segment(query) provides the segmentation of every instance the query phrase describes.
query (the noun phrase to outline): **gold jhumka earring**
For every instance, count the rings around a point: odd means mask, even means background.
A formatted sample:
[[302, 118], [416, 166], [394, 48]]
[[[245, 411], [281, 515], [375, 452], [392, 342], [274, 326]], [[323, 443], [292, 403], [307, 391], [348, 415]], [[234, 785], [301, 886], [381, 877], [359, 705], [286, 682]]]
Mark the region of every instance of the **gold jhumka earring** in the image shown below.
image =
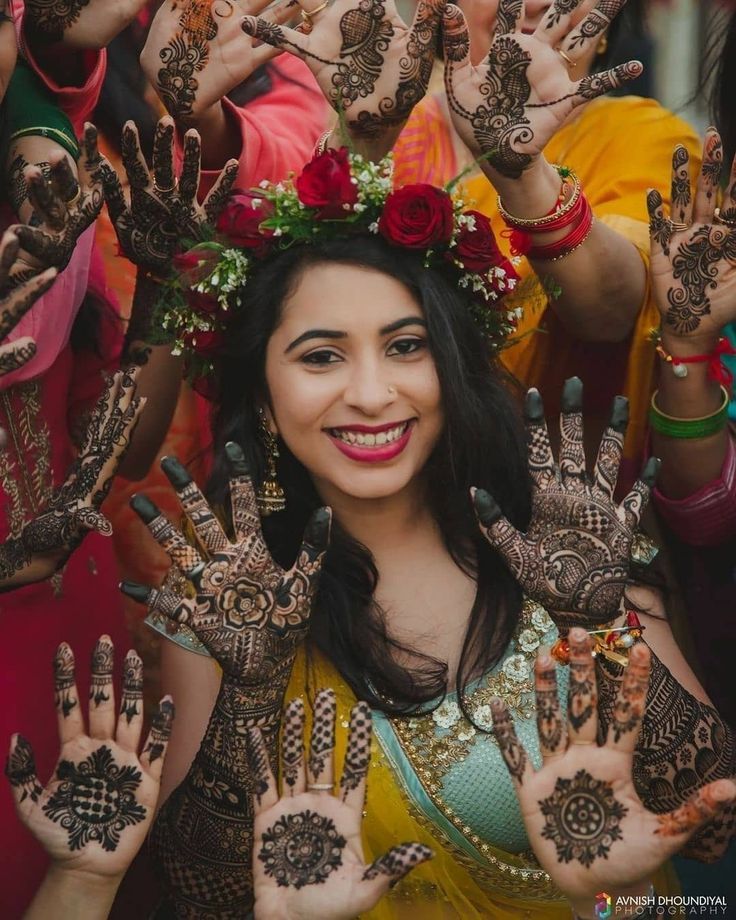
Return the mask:
[[277, 478], [276, 462], [279, 456], [277, 441], [277, 436], [272, 433], [268, 425], [265, 414], [261, 408], [259, 412], [260, 432], [266, 451], [267, 473], [258, 490], [256, 497], [257, 506], [260, 513], [264, 517], [284, 510], [286, 506], [286, 496]]

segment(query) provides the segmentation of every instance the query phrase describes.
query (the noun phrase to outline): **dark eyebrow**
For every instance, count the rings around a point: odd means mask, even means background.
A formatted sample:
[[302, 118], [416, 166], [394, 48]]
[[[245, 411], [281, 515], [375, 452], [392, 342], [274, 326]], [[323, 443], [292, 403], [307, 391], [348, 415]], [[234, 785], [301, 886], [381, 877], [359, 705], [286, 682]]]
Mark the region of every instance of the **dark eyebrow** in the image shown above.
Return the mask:
[[284, 351], [288, 353], [305, 341], [316, 338], [339, 339], [347, 337], [347, 333], [335, 330], [319, 329], [312, 329], [303, 333], [291, 342]]
[[[304, 342], [313, 339], [318, 339], [322, 338], [331, 339], [341, 339], [347, 337], [347, 333], [342, 331], [323, 329], [312, 329], [303, 333], [291, 342], [284, 351], [288, 353]], [[408, 316], [395, 321], [383, 327], [379, 331], [380, 335], [387, 335], [409, 325], [419, 325], [426, 328], [426, 322], [422, 317], [416, 316]]]

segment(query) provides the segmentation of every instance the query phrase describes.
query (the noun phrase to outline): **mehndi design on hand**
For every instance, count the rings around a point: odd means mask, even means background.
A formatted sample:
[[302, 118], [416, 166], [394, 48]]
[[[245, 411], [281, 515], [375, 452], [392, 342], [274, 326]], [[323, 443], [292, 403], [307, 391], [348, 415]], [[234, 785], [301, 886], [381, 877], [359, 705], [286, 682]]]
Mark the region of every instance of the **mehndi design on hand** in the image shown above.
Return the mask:
[[200, 240], [206, 233], [206, 227], [214, 226], [234, 183], [238, 168], [237, 160], [229, 160], [215, 184], [201, 205], [197, 201], [200, 170], [200, 142], [198, 133], [190, 131], [185, 135], [181, 176], [175, 176], [173, 156], [174, 122], [167, 115], [159, 121], [155, 131], [151, 171], [147, 165], [141, 150], [137, 129], [133, 121], [125, 124], [122, 135], [122, 160], [130, 186], [130, 204], [126, 200], [120, 180], [107, 160], [102, 163], [102, 181], [109, 212], [123, 254], [136, 265], [150, 272], [166, 274], [181, 239]]
[[554, 463], [541, 398], [534, 388], [527, 393], [526, 414], [529, 448], [529, 467], [534, 486], [532, 518], [526, 534], [520, 533], [506, 520], [494, 499], [484, 490], [475, 491], [473, 501], [482, 532], [500, 554], [526, 594], [549, 609], [559, 626], [605, 623], [617, 614], [630, 570], [629, 551], [656, 476], [658, 461], [651, 459], [630, 492], [619, 505], [613, 499], [628, 418], [628, 402], [621, 397], [615, 399], [610, 423], [602, 438], [592, 479], [587, 475], [583, 441], [582, 384], [578, 378], [570, 378], [563, 389], [559, 465]]
[[[68, 265], [80, 235], [92, 225], [102, 209], [103, 201], [101, 174], [102, 159], [99, 152], [96, 127], [86, 123], [81, 144], [82, 151], [77, 161], [78, 177], [74, 175], [65, 156], [50, 163], [48, 179], [37, 166], [27, 167], [25, 174], [29, 197], [39, 221], [36, 225], [16, 224], [9, 229], [17, 236], [21, 246], [42, 268], [54, 267], [62, 270]], [[29, 270], [11, 273], [16, 284], [30, 277]]]
[[405, 26], [392, 0], [339, 0], [319, 14], [309, 34], [275, 24], [263, 18], [245, 17], [242, 27], [246, 33], [278, 49], [285, 50], [302, 58], [312, 71], [333, 108], [345, 118], [348, 129], [357, 136], [372, 138], [380, 136], [386, 129], [401, 126], [427, 91], [434, 62], [436, 42], [446, 0], [419, 0], [412, 26]]
[[736, 783], [723, 779], [694, 791], [686, 806], [664, 814], [654, 814], [640, 801], [633, 783], [634, 754], [645, 709], [650, 666], [650, 651], [643, 642], [633, 646], [616, 701], [617, 720], [609, 727], [603, 745], [596, 744], [598, 729], [595, 667], [589, 635], [577, 627], [569, 633], [570, 660], [578, 672], [571, 686], [566, 730], [558, 706], [548, 707], [548, 693], [557, 694], [555, 667], [547, 651], [541, 651], [534, 670], [538, 712], [545, 711], [545, 738], [540, 735], [542, 766], [536, 771], [518, 738], [506, 704], [497, 698], [491, 705], [495, 734], [517, 792], [528, 837], [539, 862], [569, 899], [592, 903], [597, 891], [626, 889], [646, 880], [704, 824], [718, 815], [736, 796]]
[[[53, 776], [44, 788], [38, 780], [32, 750], [28, 741], [17, 734], [12, 737], [6, 772], [12, 787], [20, 819], [38, 839], [58, 867], [68, 867], [98, 875], [113, 875], [126, 869], [142, 843], [153, 815], [161, 775], [163, 751], [156, 762], [147, 752], [150, 748], [150, 738], [140, 759], [137, 754], [143, 722], [142, 705], [132, 714], [121, 711], [116, 728], [112, 684], [112, 644], [106, 635], [97, 642], [93, 659], [98, 662], [96, 676], [104, 680], [105, 698], [98, 703], [95, 691], [90, 696], [89, 735], [85, 731], [74, 675], [74, 654], [65, 642], [58, 647], [54, 662], [54, 673], [59, 731], [63, 754], [58, 761]], [[165, 750], [171, 726], [170, 716], [160, 742]], [[172, 712], [170, 697], [160, 703]], [[131, 651], [128, 660], [138, 657]]]
[[66, 48], [81, 49], [103, 49], [125, 28], [132, 22], [145, 5], [145, 0], [115, 0], [114, 4], [103, 0], [28, 0], [25, 4], [26, 29], [31, 30], [34, 39], [51, 43], [63, 42]]
[[508, 178], [517, 178], [530, 166], [574, 109], [640, 75], [642, 68], [639, 62], [631, 61], [575, 81], [571, 79], [566, 60], [557, 52], [561, 49], [573, 64], [586, 51], [597, 34], [590, 25], [600, 19], [604, 3], [607, 10], [606, 21], [617, 13], [626, 0], [605, 0], [573, 31], [571, 15], [579, 4], [559, 0], [548, 9], [532, 36], [521, 32], [525, 11], [523, 0], [500, 0], [491, 48], [483, 61], [473, 65], [468, 26], [459, 7], [449, 3], [444, 12], [443, 31], [446, 94], [455, 129], [474, 155], [484, 157], [498, 173]]
[[0, 548], [0, 590], [47, 577], [63, 565], [88, 532], [93, 530], [106, 535], [112, 534], [111, 525], [99, 510], [108, 493], [118, 466], [124, 455], [145, 400], [135, 397], [137, 368], [117, 372], [100, 398], [89, 422], [81, 450], [65, 482], [56, 489], [45, 509], [25, 526], [19, 538], [7, 540]]
[[292, 737], [288, 749], [292, 771], [280, 799], [261, 730], [251, 729], [249, 739], [256, 789], [255, 805], [254, 850], [255, 917], [265, 917], [282, 913], [303, 915], [305, 905], [326, 918], [347, 918], [371, 909], [382, 895], [415, 867], [432, 856], [430, 849], [418, 843], [408, 843], [395, 847], [368, 866], [363, 860], [360, 832], [371, 749], [371, 723], [369, 706], [359, 701], [351, 711], [348, 745], [338, 796], [329, 791], [334, 770], [336, 704], [333, 691], [321, 690], [315, 698], [309, 773], [305, 778], [303, 747], [304, 709], [292, 700], [287, 709]]
[[671, 216], [666, 218], [663, 198], [658, 190], [650, 190], [647, 196], [652, 257], [651, 271], [657, 302], [662, 318], [662, 331], [681, 337], [718, 337], [723, 327], [736, 318], [734, 308], [736, 289], [736, 162], [718, 217], [715, 209], [724, 149], [718, 133], [712, 128], [706, 132], [702, 165], [693, 197], [689, 177], [689, 155], [684, 147], [678, 145], [673, 155], [672, 199]]

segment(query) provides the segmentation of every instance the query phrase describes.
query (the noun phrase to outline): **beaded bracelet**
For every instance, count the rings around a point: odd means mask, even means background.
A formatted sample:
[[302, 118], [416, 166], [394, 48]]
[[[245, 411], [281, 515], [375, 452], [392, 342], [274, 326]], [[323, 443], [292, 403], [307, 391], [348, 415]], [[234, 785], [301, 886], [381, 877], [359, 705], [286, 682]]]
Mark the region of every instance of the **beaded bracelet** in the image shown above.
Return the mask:
[[658, 390], [653, 393], [649, 413], [649, 419], [652, 429], [661, 434], [668, 437], [682, 439], [689, 439], [706, 438], [719, 432], [727, 426], [730, 395], [726, 388], [720, 386], [723, 397], [722, 405], [714, 413], [699, 418], [685, 419], [669, 416], [661, 411], [656, 404], [656, 398]]
[[[599, 655], [623, 667], [628, 667], [628, 655], [634, 644], [640, 639], [645, 628], [641, 623], [635, 611], [629, 610], [626, 615], [625, 625], [619, 627], [609, 626], [587, 631], [592, 640], [592, 654], [594, 658]], [[567, 638], [558, 638], [550, 649], [551, 656], [562, 665], [569, 665], [569, 644]]]

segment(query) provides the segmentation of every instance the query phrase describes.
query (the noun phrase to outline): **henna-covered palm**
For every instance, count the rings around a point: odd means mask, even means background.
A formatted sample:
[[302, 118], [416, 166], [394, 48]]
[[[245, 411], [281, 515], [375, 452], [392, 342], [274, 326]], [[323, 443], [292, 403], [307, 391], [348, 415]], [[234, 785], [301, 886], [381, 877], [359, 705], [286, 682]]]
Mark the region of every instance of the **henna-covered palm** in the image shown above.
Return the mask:
[[170, 588], [152, 589], [124, 582], [122, 591], [190, 628], [219, 663], [228, 679], [243, 687], [278, 684], [277, 678], [289, 672], [297, 648], [306, 635], [324, 554], [329, 539], [330, 513], [325, 507], [316, 511], [308, 524], [296, 560], [290, 569], [282, 569], [272, 558], [262, 534], [253, 485], [239, 447], [231, 443], [226, 446], [235, 474], [230, 483], [234, 541], [230, 540], [197, 486], [176, 458], [165, 458], [161, 464], [177, 494], [205, 555], [200, 554], [145, 496], [135, 496], [130, 503], [178, 568], [193, 583], [196, 593], [192, 598], [176, 595]]
[[673, 153], [673, 172], [670, 216], [666, 218], [662, 196], [658, 190], [649, 190], [647, 198], [650, 222], [651, 258], [651, 275], [664, 333], [682, 338], [716, 340], [725, 325], [736, 320], [736, 162], [735, 158], [719, 216], [731, 225], [717, 221], [715, 213], [723, 156], [723, 147], [719, 134], [712, 128], [706, 132], [702, 165], [693, 195], [690, 179], [688, 151], [679, 145]]
[[196, 131], [190, 130], [185, 135], [181, 174], [176, 176], [174, 166], [174, 122], [167, 115], [158, 122], [154, 137], [151, 171], [141, 151], [137, 128], [133, 122], [127, 122], [122, 133], [122, 159], [130, 189], [130, 203], [126, 199], [119, 177], [106, 159], [102, 163], [102, 182], [110, 216], [123, 254], [140, 268], [156, 273], [166, 273], [181, 240], [198, 241], [208, 235], [225, 203], [237, 175], [238, 164], [236, 160], [229, 160], [214, 186], [201, 204], [197, 200], [200, 175], [200, 138]]
[[[55, 269], [51, 268], [39, 273], [14, 287], [4, 297], [0, 298], [0, 343], [9, 335], [35, 303], [52, 285], [57, 273]], [[25, 365], [36, 353], [36, 343], [30, 336], [24, 336], [11, 343], [0, 345], [0, 377]], [[17, 238], [12, 232], [6, 232], [0, 241], [0, 291], [5, 290], [8, 285], [10, 275], [18, 257], [20, 246]]]
[[651, 656], [644, 642], [633, 646], [604, 744], [597, 746], [598, 710], [595, 667], [589, 637], [581, 628], [570, 631], [570, 675], [567, 726], [565, 730], [558, 697], [555, 665], [547, 652], [540, 653], [535, 671], [540, 748], [543, 763], [537, 771], [519, 739], [506, 704], [497, 699], [491, 703], [495, 735], [515, 786], [528, 836], [536, 857], [555, 883], [574, 902], [593, 905], [597, 892], [631, 889], [649, 880], [654, 872], [685, 845], [690, 836], [736, 798], [736, 783], [725, 779], [702, 786], [682, 807], [662, 815], [647, 810], [636, 793], [632, 779], [633, 759], [646, 702]]
[[170, 696], [161, 701], [141, 755], [137, 754], [143, 725], [142, 684], [142, 662], [133, 650], [126, 656], [121, 710], [116, 718], [113, 684], [113, 646], [107, 635], [97, 642], [92, 659], [92, 684], [89, 703], [89, 730], [87, 734], [75, 681], [73, 652], [65, 642], [59, 646], [54, 662], [55, 699], [61, 748], [54, 774], [44, 788], [37, 777], [31, 744], [21, 734], [12, 737], [6, 770], [12, 788], [18, 815], [53, 860], [55, 868], [100, 876], [119, 876], [125, 871], [142, 844], [154, 814], [164, 756], [175, 712]]
[[86, 123], [75, 174], [66, 156], [53, 157], [46, 176], [39, 166], [29, 165], [24, 172], [28, 193], [37, 221], [34, 226], [17, 224], [8, 228], [18, 237], [21, 247], [29, 256], [30, 260], [19, 260], [11, 271], [10, 284], [19, 284], [36, 274], [39, 268], [55, 267], [62, 270], [69, 263], [80, 235], [96, 220], [102, 208], [103, 200], [100, 166], [102, 161], [98, 147], [97, 132], [93, 125]]
[[337, 112], [344, 115], [347, 127], [354, 135], [371, 138], [379, 136], [387, 129], [401, 126], [427, 91], [434, 61], [436, 44], [446, 0], [419, 0], [413, 23], [408, 27], [400, 17], [393, 0], [338, 0], [315, 17], [312, 31], [306, 34], [294, 29], [275, 25], [262, 18], [245, 17], [242, 28], [249, 34], [278, 49], [287, 51], [303, 59], [312, 71], [326, 97]]
[[485, 490], [474, 491], [474, 505], [481, 529], [491, 545], [502, 555], [507, 565], [527, 595], [549, 609], [557, 624], [563, 627], [579, 624], [589, 625], [607, 622], [617, 614], [629, 573], [629, 550], [656, 476], [659, 461], [651, 459], [627, 496], [618, 504], [613, 501], [628, 418], [628, 403], [622, 396], [615, 399], [610, 424], [603, 435], [592, 479], [587, 475], [583, 439], [582, 382], [574, 377], [565, 383], [562, 398], [560, 464], [554, 462], [541, 397], [536, 389], [528, 390], [525, 411], [529, 449], [529, 467], [534, 486], [531, 522], [525, 535], [516, 530], [502, 514], [495, 500]]
[[[168, 112], [181, 124], [193, 121], [251, 75], [259, 67], [279, 53], [276, 49], [255, 43], [241, 28], [243, 14], [261, 15], [271, 0], [169, 0], [165, 0], [154, 17], [141, 56], [141, 66]], [[295, 14], [296, 0], [281, 0], [269, 8], [265, 18], [273, 24], [288, 22]]]
[[280, 916], [319, 917], [328, 920], [343, 920], [372, 909], [382, 896], [407, 873], [433, 855], [429, 848], [419, 843], [403, 843], [366, 866], [361, 839], [361, 826], [371, 748], [372, 729], [370, 708], [361, 701], [351, 711], [348, 745], [342, 776], [336, 795], [329, 789], [333, 783], [336, 709], [334, 692], [323, 689], [316, 697], [308, 767], [304, 762], [304, 709], [301, 700], [293, 700], [285, 710], [282, 740], [282, 764], [283, 790], [280, 798], [262, 732], [256, 728], [249, 731], [250, 752], [255, 785], [255, 812], [253, 866], [256, 920]]
[[76, 49], [103, 49], [124, 29], [131, 23], [146, 4], [146, 0], [63, 0], [25, 0], [25, 27], [32, 30], [33, 37], [52, 42], [62, 42], [66, 47]]
[[492, 45], [486, 57], [476, 66], [471, 61], [470, 37], [465, 19], [459, 7], [449, 3], [444, 13], [443, 30], [446, 93], [454, 127], [473, 154], [486, 159], [494, 170], [506, 177], [517, 178], [540, 154], [574, 109], [640, 75], [643, 67], [636, 60], [618, 65], [612, 69], [584, 77], [578, 81], [571, 79], [571, 70], [557, 49], [561, 47], [571, 61], [578, 60], [599, 37], [591, 28], [592, 21], [599, 22], [604, 9], [608, 25], [627, 0], [604, 0], [578, 25], [573, 27], [573, 15], [579, 4], [559, 0], [549, 9], [532, 36], [520, 31], [524, 18], [524, 0], [500, 0]]
[[33, 520], [26, 524], [18, 538], [7, 540], [0, 548], [0, 591], [46, 578], [63, 565], [88, 532], [94, 531], [107, 535], [112, 534], [112, 527], [99, 510], [108, 493], [118, 466], [124, 455], [145, 400], [135, 396], [138, 367], [115, 373], [92, 414], [81, 450], [65, 482], [55, 490], [45, 509]]

